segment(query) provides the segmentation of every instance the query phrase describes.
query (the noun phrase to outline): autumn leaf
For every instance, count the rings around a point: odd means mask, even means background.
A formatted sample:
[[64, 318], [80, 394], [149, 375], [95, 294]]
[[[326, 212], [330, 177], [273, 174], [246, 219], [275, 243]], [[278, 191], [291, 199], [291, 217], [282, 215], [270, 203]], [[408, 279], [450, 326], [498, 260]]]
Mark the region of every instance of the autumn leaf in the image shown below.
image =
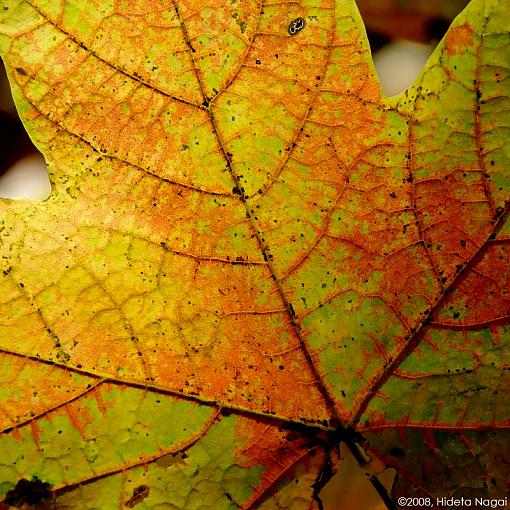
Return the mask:
[[46, 202], [0, 200], [0, 423], [0, 495], [4, 506], [73, 509], [321, 508], [319, 492], [339, 464], [338, 446], [345, 442], [390, 509], [394, 507], [371, 466], [377, 460], [399, 470], [391, 497], [503, 497], [510, 489], [508, 429], [510, 425], [509, 168], [509, 2], [474, 0], [456, 20], [413, 87], [396, 98], [382, 98], [362, 23], [353, 0], [221, 1], [0, 0], [0, 45], [21, 119], [47, 161], [53, 191]]

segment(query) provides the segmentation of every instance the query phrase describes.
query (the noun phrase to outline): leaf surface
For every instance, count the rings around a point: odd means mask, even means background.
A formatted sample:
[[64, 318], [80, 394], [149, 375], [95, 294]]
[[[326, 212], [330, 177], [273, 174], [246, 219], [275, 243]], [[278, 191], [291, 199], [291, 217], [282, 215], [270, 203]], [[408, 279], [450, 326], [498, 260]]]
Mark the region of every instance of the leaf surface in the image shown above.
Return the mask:
[[[508, 243], [509, 153], [505, 142], [509, 125], [509, 36], [504, 27], [510, 13], [506, 2], [475, 0], [456, 20], [413, 87], [397, 98], [382, 98], [362, 23], [353, 1], [254, 2], [148, 2], [3, 0], [0, 15], [0, 44], [21, 118], [47, 161], [54, 192], [45, 203], [0, 200], [1, 226], [0, 328], [2, 419], [0, 486], [5, 502], [23, 503], [22, 487], [47, 482], [55, 508], [198, 508], [205, 502], [212, 508], [316, 508], [320, 488], [335, 469], [335, 448], [343, 440], [355, 451], [361, 441], [374, 455], [399, 468], [401, 490], [412, 468], [390, 456], [397, 429], [412, 448], [429, 434], [443, 433], [437, 447], [423, 450], [424, 462], [437, 451], [447, 453], [467, 428], [481, 445], [506, 443], [510, 416], [508, 394]], [[470, 483], [489, 490], [482, 471], [473, 470]], [[291, 36], [289, 25], [302, 17], [303, 27]], [[496, 482], [490, 493], [503, 494], [506, 488]]]

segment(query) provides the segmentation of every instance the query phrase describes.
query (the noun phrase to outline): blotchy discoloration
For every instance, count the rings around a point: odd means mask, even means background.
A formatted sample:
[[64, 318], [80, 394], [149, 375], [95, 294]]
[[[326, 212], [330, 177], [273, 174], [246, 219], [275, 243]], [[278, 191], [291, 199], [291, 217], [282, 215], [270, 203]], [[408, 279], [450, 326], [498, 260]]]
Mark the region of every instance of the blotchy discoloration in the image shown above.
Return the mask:
[[[35, 473], [50, 477], [54, 490], [77, 488], [76, 502], [89, 490], [93, 508], [106, 508], [99, 487], [114, 487], [120, 502], [156, 509], [176, 494], [179, 508], [194, 508], [199, 482], [210, 483], [218, 495], [211, 508], [258, 508], [259, 498], [271, 493], [309, 447], [283, 433], [282, 423], [298, 423], [306, 436], [316, 438], [320, 428], [333, 432], [321, 453], [342, 440], [359, 441], [351, 432], [386, 426], [505, 427], [510, 423], [510, 408], [491, 391], [507, 390], [509, 378], [502, 376], [509, 343], [508, 332], [490, 323], [491, 336], [474, 329], [465, 335], [447, 316], [432, 324], [447, 292], [469, 283], [500, 318], [506, 310], [490, 305], [496, 294], [504, 296], [503, 271], [472, 263], [490, 243], [508, 211], [508, 65], [502, 23], [486, 16], [492, 7], [504, 21], [510, 17], [506, 1], [474, 0], [430, 61], [416, 84], [396, 99], [382, 97], [354, 0], [252, 1], [162, 0], [156, 19], [149, 0], [114, 2], [110, 0], [5, 0], [0, 15], [0, 46], [24, 123], [48, 162], [54, 192], [46, 202], [28, 205], [0, 200], [0, 347], [4, 360], [0, 374], [0, 415], [4, 412], [6, 433], [0, 436], [0, 468], [6, 468], [4, 492]], [[471, 307], [471, 323], [490, 318], [479, 304]], [[458, 322], [465, 300], [457, 291], [452, 320]], [[33, 385], [42, 381], [63, 387], [62, 391], [38, 391]], [[488, 253], [507, 267], [505, 246]], [[302, 469], [320, 481], [320, 461]], [[300, 33], [289, 35], [289, 22], [304, 19]], [[187, 459], [165, 466], [171, 456], [186, 450]], [[210, 412], [215, 405], [229, 410], [230, 416]], [[20, 388], [24, 369], [34, 377]], [[310, 501], [310, 482], [302, 501]], [[279, 498], [277, 508], [292, 507]], [[31, 370], [35, 362], [50, 368]], [[80, 374], [66, 385], [67, 374]], [[462, 278], [475, 269], [483, 274]]]
[[473, 43], [474, 28], [468, 23], [455, 27], [448, 32], [445, 39], [445, 47], [447, 55], [450, 57], [454, 55], [463, 55]]

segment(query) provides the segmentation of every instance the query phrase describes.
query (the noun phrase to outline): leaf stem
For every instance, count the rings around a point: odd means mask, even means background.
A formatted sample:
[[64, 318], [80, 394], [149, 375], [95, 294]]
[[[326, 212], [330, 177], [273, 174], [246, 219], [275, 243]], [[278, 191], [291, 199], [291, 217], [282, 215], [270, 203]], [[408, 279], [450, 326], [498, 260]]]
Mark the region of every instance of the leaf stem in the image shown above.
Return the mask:
[[397, 508], [387, 491], [385, 487], [375, 474], [369, 473], [366, 468], [369, 464], [358, 445], [351, 439], [346, 439], [344, 442], [358, 464], [364, 471], [372, 485], [378, 494], [388, 510], [397, 510]]

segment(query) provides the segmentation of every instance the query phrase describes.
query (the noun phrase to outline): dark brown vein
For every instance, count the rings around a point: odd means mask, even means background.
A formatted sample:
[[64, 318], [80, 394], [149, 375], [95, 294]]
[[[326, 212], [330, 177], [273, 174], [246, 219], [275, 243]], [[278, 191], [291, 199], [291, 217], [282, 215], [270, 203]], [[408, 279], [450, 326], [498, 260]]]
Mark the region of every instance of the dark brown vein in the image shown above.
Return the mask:
[[358, 410], [351, 420], [351, 424], [356, 424], [364, 413], [373, 397], [377, 394], [379, 390], [398, 368], [419, 345], [422, 339], [422, 332], [428, 325], [433, 314], [441, 305], [447, 297], [448, 291], [452, 288], [457, 285], [466, 272], [470, 270], [477, 262], [479, 258], [487, 248], [489, 240], [502, 228], [510, 213], [510, 200], [506, 205], [505, 209], [500, 213], [494, 223], [494, 227], [492, 231], [481, 245], [463, 265], [457, 274], [452, 280], [442, 291], [421, 322], [411, 334], [408, 338], [408, 340], [399, 353], [372, 385], [368, 394], [362, 401]]
[[53, 21], [50, 18], [41, 8], [36, 5], [33, 0], [26, 0], [27, 3], [36, 11], [49, 23], [57, 28], [61, 32], [64, 34], [78, 46], [108, 66], [125, 76], [130, 78], [148, 88], [176, 101], [195, 107], [199, 109], [203, 109], [202, 105], [197, 104], [185, 99], [164, 91], [145, 81], [139, 76], [137, 76], [117, 66], [111, 62], [103, 58], [97, 53], [89, 48], [75, 36]]
[[165, 395], [177, 396], [188, 401], [203, 405], [212, 406], [227, 410], [252, 416], [258, 416], [279, 422], [303, 425], [311, 429], [318, 429], [328, 431], [336, 430], [332, 426], [326, 425], [321, 422], [312, 422], [308, 420], [291, 419], [287, 417], [254, 409], [250, 409], [230, 404], [225, 404], [217, 401], [217, 399], [204, 397], [195, 393], [189, 393], [156, 385], [156, 384], [133, 380], [106, 373], [93, 372], [57, 361], [53, 361], [42, 358], [37, 355], [23, 353], [14, 351], [0, 347], [0, 353], [2, 353], [20, 358], [39, 362], [49, 366], [53, 366], [84, 376], [99, 379], [104, 383], [120, 384], [131, 388], [153, 391]]
[[483, 46], [483, 38], [490, 18], [486, 17], [482, 26], [479, 42], [476, 47], [474, 59], [475, 57], [475, 102], [473, 110], [474, 122], [474, 132], [473, 136], [475, 141], [478, 165], [481, 175], [485, 196], [493, 215], [496, 216], [496, 207], [490, 189], [490, 185], [487, 178], [488, 177], [481, 139], [482, 135], [481, 114], [481, 104], [482, 106], [480, 87], [480, 71], [481, 53]]
[[229, 197], [235, 196], [232, 193], [222, 192], [200, 188], [191, 184], [176, 181], [163, 177], [140, 166], [135, 163], [123, 159], [115, 155], [109, 154], [94, 145], [80, 135], [71, 131], [65, 126], [58, 121], [52, 118], [48, 113], [44, 112], [33, 102], [29, 98], [25, 96], [27, 100], [40, 115], [71, 136], [76, 138], [81, 142], [85, 144], [101, 157], [110, 159], [110, 160], [131, 166], [142, 173], [161, 181], [171, 185], [181, 187], [209, 195]]
[[[239, 199], [243, 204], [252, 229], [272, 275], [281, 300], [283, 303], [287, 312], [294, 331], [302, 348], [303, 353], [314, 376], [317, 384], [334, 419], [338, 424], [340, 421], [334, 403], [334, 397], [322, 380], [322, 377], [315, 364], [306, 340], [300, 326], [291, 303], [288, 300], [276, 270], [269, 255], [269, 248], [265, 243], [260, 232], [257, 228], [254, 214], [248, 204], [248, 199], [242, 191], [242, 183], [233, 168], [231, 157], [229, 157], [225, 148], [225, 144], [221, 136], [213, 113], [203, 87], [193, 55], [195, 51], [192, 45], [184, 22], [175, 1], [174, 5], [182, 27], [187, 42], [192, 53], [192, 59], [199, 82], [206, 109], [209, 114], [214, 134], [217, 140], [231, 176], [237, 190], [239, 190]], [[336, 22], [333, 9], [330, 33], [330, 40], [328, 57], [326, 61], [329, 61], [330, 55], [332, 51], [332, 46], [331, 42], [333, 35]]]

